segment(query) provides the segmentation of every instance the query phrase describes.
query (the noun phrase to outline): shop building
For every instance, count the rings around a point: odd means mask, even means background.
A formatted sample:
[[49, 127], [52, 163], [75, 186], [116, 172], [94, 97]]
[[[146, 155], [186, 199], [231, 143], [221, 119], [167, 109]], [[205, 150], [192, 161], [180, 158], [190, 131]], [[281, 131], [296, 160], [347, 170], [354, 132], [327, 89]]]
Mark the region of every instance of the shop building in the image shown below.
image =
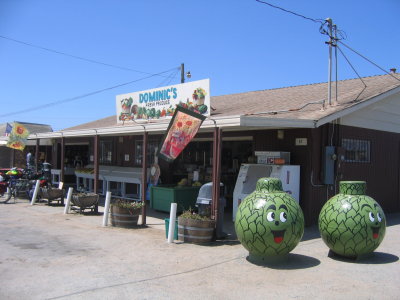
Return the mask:
[[[290, 160], [281, 163], [300, 166], [300, 191], [299, 202], [304, 212], [307, 225], [316, 224], [321, 207], [332, 196], [338, 192], [338, 183], [342, 180], [365, 180], [367, 184], [367, 194], [377, 200], [387, 213], [400, 211], [400, 77], [397, 73], [380, 76], [365, 77], [362, 82], [358, 79], [340, 81], [332, 84], [332, 99], [328, 100], [328, 83], [322, 83], [210, 97], [210, 116], [205, 120], [196, 136], [172, 164], [159, 159], [162, 183], [176, 183], [182, 178], [193, 179], [193, 171], [197, 171], [201, 182], [223, 181], [228, 209], [233, 206], [233, 192], [241, 163], [257, 163], [256, 152], [290, 152]], [[110, 190], [117, 195], [135, 198], [144, 197], [146, 184], [149, 177], [149, 169], [155, 158], [155, 148], [159, 146], [169, 125], [169, 119], [126, 122], [121, 123], [116, 115], [56, 132], [39, 133], [28, 138], [35, 140], [49, 140], [52, 145], [52, 159], [55, 175], [71, 184], [82, 185], [89, 189], [99, 192]]]
[[[8, 123], [0, 124], [0, 168], [10, 168], [14, 167], [23, 168], [26, 166], [26, 155], [30, 149], [35, 157], [35, 161], [39, 163], [52, 160], [52, 145], [50, 140], [46, 140], [34, 139], [28, 140], [24, 151], [21, 151], [6, 147], [9, 138], [7, 128], [13, 126], [13, 122]], [[35, 137], [39, 133], [47, 133], [52, 132], [52, 128], [50, 125], [33, 123], [23, 122], [17, 122], [22, 125], [31, 133], [31, 137]]]

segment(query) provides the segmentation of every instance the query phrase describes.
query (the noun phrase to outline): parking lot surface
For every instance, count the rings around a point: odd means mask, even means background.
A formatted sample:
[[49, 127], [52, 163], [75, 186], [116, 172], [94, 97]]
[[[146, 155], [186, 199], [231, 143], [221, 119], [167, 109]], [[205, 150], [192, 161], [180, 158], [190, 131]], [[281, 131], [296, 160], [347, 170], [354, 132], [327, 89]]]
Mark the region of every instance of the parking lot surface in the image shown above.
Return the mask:
[[0, 281], [0, 299], [212, 299], [312, 299], [400, 299], [400, 289], [398, 281], [400, 273], [400, 214], [388, 215], [388, 225], [385, 238], [380, 246], [372, 255], [357, 261], [328, 257], [328, 249], [320, 238], [316, 228], [307, 228], [302, 241], [282, 262], [265, 264], [254, 264], [247, 259], [248, 253], [237, 240], [229, 238], [206, 245], [197, 245], [176, 241], [171, 244], [166, 243], [164, 219], [148, 215], [146, 228], [124, 229], [102, 225], [102, 215], [72, 213], [65, 215], [62, 206], [47, 206], [44, 202], [30, 206], [27, 200], [17, 200], [17, 203], [0, 204]]

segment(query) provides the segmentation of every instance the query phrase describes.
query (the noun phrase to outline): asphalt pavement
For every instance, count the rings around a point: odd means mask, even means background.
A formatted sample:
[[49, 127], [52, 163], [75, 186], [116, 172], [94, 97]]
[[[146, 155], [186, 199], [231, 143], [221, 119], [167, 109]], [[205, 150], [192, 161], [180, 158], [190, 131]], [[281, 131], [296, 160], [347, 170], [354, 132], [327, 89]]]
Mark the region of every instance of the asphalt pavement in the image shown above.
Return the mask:
[[[231, 234], [226, 239], [203, 245], [175, 242], [170, 244], [166, 242], [164, 218], [168, 215], [149, 211], [147, 226], [133, 229], [124, 229], [102, 225], [102, 206], [99, 214], [79, 214], [75, 212], [65, 215], [63, 206], [49, 206], [42, 202], [31, 206], [27, 200], [17, 199], [16, 203], [0, 204], [0, 281], [0, 299], [213, 299], [312, 299], [400, 299], [400, 289], [398, 281], [400, 273], [400, 214], [387, 215], [388, 225], [385, 238], [379, 248], [369, 256], [357, 261], [328, 257], [328, 249], [320, 238], [316, 227], [307, 228], [302, 241], [284, 260], [274, 263], [256, 264], [248, 261], [248, 253]], [[226, 232], [231, 233], [232, 223], [226, 218]]]

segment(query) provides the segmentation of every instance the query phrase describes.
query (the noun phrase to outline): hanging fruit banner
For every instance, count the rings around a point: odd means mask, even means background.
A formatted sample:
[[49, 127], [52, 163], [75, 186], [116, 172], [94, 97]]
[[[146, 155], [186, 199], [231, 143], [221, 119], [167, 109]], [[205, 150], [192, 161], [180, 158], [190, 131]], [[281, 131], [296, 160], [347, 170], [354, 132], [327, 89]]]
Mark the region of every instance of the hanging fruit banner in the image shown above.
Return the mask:
[[173, 116], [177, 106], [181, 106], [191, 111], [204, 116], [210, 116], [210, 86], [209, 79], [202, 80], [148, 90], [126, 94], [116, 96], [116, 110], [118, 123], [128, 123], [137, 120], [155, 120], [169, 118]]
[[11, 132], [8, 137], [7, 147], [15, 149], [20, 150], [22, 151], [25, 147], [27, 141], [27, 137], [28, 137], [30, 133], [29, 132], [24, 125], [14, 122]]
[[170, 162], [177, 158], [179, 155], [194, 137], [197, 133], [202, 123], [206, 117], [198, 113], [196, 113], [180, 106], [177, 106], [175, 110], [174, 115], [171, 120], [169, 126], [160, 146], [158, 156]]

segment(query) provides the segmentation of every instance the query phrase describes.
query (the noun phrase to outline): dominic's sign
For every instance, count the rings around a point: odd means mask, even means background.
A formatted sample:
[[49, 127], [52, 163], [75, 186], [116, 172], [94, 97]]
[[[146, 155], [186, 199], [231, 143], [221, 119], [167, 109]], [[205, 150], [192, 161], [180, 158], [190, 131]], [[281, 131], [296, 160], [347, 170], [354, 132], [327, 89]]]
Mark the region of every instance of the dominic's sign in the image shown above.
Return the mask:
[[209, 79], [205, 79], [197, 81], [154, 89], [126, 94], [116, 96], [116, 105], [117, 119], [118, 123], [129, 122], [134, 120], [153, 119], [161, 119], [173, 116], [177, 105], [179, 105], [189, 110], [206, 116], [210, 116], [210, 88]]

